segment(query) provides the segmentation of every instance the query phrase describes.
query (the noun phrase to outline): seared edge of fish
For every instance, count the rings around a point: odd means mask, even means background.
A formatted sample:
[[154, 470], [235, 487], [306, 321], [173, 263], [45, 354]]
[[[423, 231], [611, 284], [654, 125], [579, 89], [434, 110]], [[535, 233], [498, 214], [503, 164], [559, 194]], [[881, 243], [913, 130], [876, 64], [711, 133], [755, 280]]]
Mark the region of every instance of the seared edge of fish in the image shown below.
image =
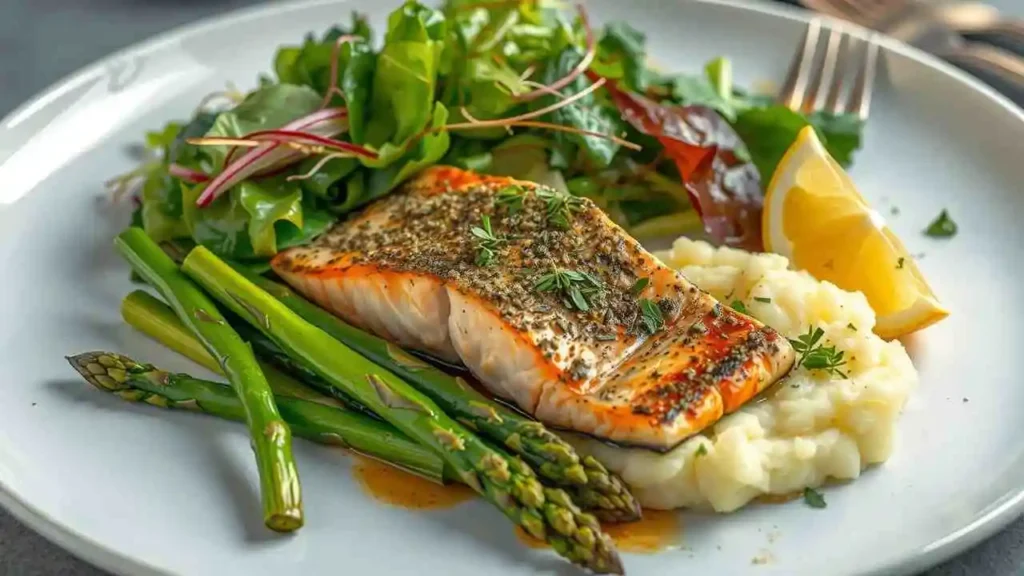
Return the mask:
[[652, 256], [587, 199], [570, 197], [534, 184], [440, 167], [427, 170], [402, 189], [334, 227], [311, 245], [281, 252], [271, 263], [276, 272], [299, 291], [346, 320], [398, 344], [466, 365], [485, 387], [548, 424], [616, 442], [666, 450], [737, 409], [786, 373], [795, 361], [791, 345], [774, 330], [719, 303]]

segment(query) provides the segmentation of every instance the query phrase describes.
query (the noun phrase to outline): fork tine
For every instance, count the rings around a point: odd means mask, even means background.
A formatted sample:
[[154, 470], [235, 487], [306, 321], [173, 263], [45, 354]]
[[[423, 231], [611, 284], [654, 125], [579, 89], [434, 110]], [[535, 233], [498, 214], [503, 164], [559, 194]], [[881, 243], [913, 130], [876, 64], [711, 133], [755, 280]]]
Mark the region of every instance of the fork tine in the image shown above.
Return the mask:
[[808, 24], [801, 47], [794, 54], [785, 81], [778, 97], [778, 101], [783, 105], [793, 110], [800, 110], [804, 101], [804, 96], [811, 73], [821, 28], [821, 20], [815, 17]]
[[865, 46], [863, 59], [858, 71], [847, 109], [850, 113], [854, 113], [863, 121], [867, 119], [869, 112], [874, 81], [876, 73], [879, 46], [875, 39], [875, 35], [871, 34], [864, 42]]
[[803, 103], [803, 110], [809, 113], [825, 105], [819, 101], [830, 96], [829, 91], [832, 85], [836, 70], [839, 50], [844, 34], [840, 27], [832, 26], [827, 41], [825, 52], [816, 78], [811, 83], [810, 90]]
[[844, 111], [845, 102], [843, 98], [844, 92], [844, 87], [847, 83], [847, 76], [849, 72], [850, 65], [850, 61], [854, 59], [856, 55], [856, 42], [854, 38], [848, 34], [844, 34], [844, 41], [841, 53], [837, 59], [837, 64], [834, 76], [834, 80], [822, 109], [832, 114], [837, 115]]

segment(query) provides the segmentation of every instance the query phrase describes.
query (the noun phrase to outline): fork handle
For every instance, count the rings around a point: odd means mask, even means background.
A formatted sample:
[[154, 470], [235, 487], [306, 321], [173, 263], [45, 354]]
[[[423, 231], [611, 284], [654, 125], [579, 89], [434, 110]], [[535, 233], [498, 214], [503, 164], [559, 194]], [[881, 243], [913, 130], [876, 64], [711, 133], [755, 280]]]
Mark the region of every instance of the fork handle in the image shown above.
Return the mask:
[[1002, 49], [975, 42], [968, 42], [949, 50], [937, 52], [936, 55], [973, 74], [994, 87], [1012, 100], [1019, 106], [1024, 107], [1024, 59]]
[[1019, 57], [1024, 58], [1024, 20], [1010, 20], [998, 22], [994, 25], [961, 30], [963, 35], [966, 39], [992, 45], [1013, 52]]

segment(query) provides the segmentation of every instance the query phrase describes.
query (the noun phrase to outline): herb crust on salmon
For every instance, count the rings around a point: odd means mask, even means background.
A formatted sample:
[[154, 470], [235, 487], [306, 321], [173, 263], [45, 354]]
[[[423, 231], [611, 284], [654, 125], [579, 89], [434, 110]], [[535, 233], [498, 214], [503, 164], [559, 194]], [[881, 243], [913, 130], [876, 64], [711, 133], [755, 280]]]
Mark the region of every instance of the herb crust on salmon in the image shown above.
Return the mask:
[[271, 262], [275, 272], [304, 295], [346, 320], [398, 344], [466, 365], [487, 389], [548, 424], [620, 443], [666, 451], [736, 409], [784, 375], [793, 365], [794, 353], [788, 341], [762, 323], [724, 306], [654, 258], [588, 199], [572, 197], [536, 184], [441, 167], [426, 170], [399, 191], [342, 222], [308, 246], [285, 250]]

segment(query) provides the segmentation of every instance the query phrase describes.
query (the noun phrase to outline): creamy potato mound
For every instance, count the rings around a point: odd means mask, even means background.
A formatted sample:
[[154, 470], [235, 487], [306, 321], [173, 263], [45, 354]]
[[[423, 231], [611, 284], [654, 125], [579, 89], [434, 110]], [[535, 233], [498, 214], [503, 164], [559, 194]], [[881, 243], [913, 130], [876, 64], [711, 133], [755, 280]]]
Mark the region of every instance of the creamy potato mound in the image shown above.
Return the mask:
[[710, 432], [689, 439], [664, 455], [641, 449], [612, 447], [594, 440], [574, 436], [568, 439], [584, 453], [592, 454], [624, 478], [644, 506], [661, 510], [682, 507], [709, 508], [719, 512], [732, 512], [761, 494], [789, 494], [822, 484], [826, 479], [856, 479], [866, 466], [884, 462], [892, 452], [897, 419], [907, 398], [917, 384], [917, 373], [900, 342], [886, 342], [872, 333], [876, 316], [861, 293], [847, 292], [802, 272], [790, 270], [786, 258], [771, 254], [753, 254], [729, 248], [715, 248], [704, 242], [681, 238], [669, 250], [656, 254], [668, 265], [681, 271], [688, 279], [726, 305], [739, 299], [750, 314], [793, 340], [815, 326], [824, 329], [823, 342], [845, 352], [847, 378], [831, 377], [824, 371], [798, 368], [764, 395], [718, 422]]

